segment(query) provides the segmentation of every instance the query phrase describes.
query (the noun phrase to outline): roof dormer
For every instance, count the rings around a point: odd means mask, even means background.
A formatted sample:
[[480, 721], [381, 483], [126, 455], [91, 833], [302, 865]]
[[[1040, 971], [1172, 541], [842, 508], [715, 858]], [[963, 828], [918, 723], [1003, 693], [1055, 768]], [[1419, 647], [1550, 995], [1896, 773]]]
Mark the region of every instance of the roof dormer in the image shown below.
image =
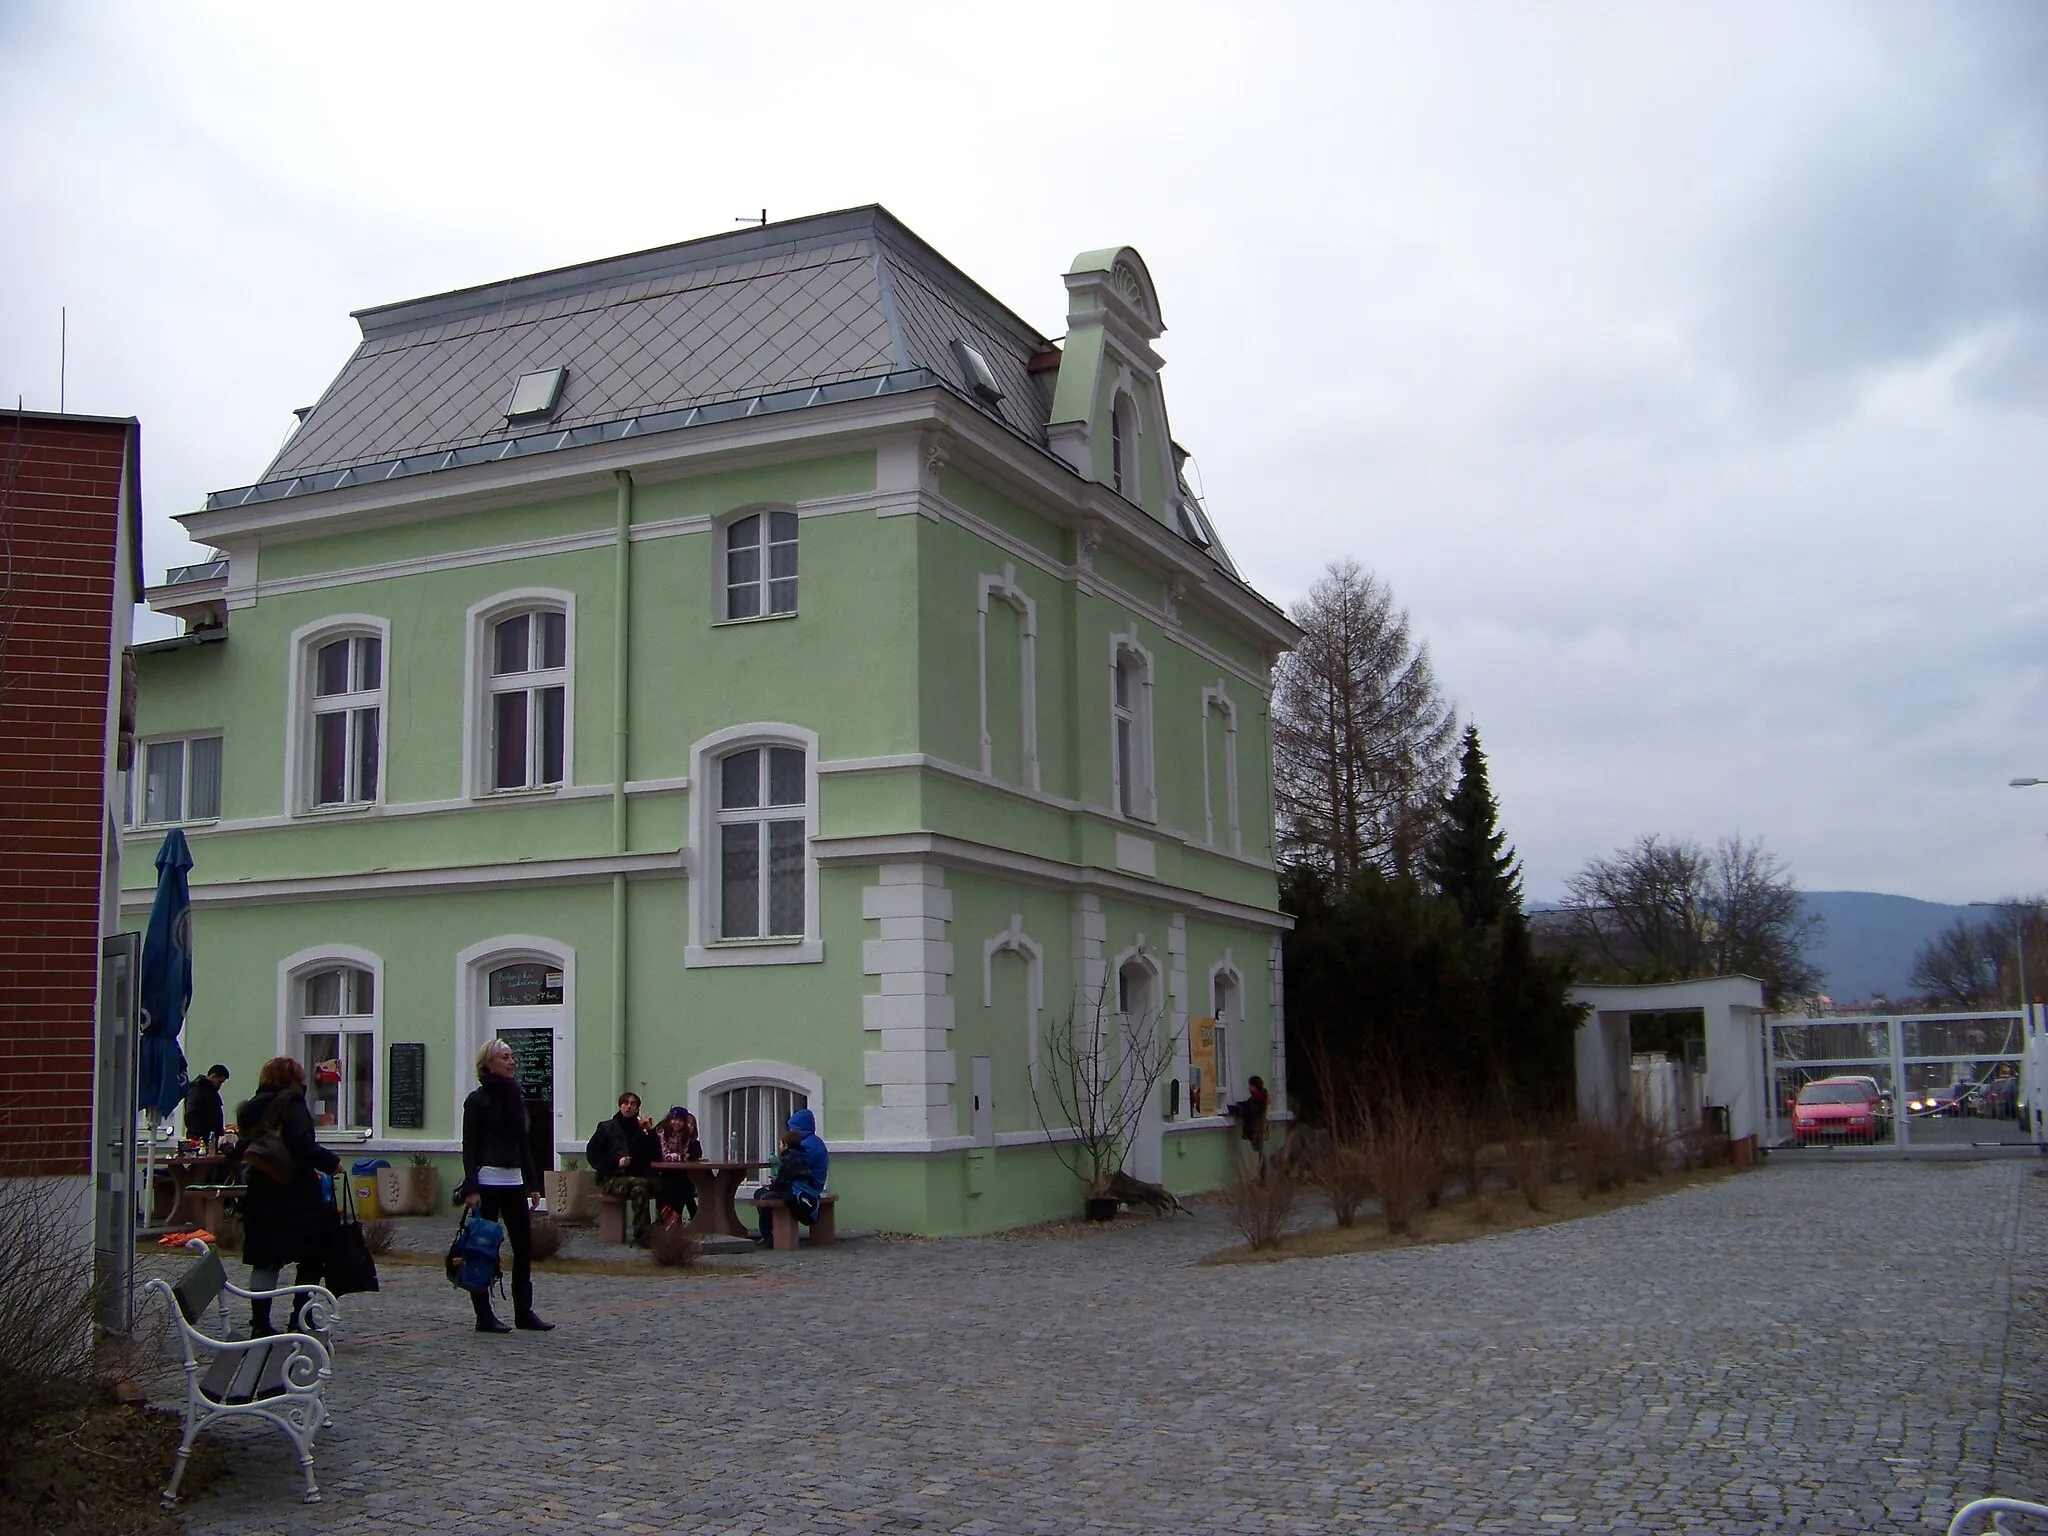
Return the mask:
[[1151, 345], [1164, 331], [1156, 290], [1141, 256], [1128, 246], [1083, 253], [1064, 276], [1069, 295], [1068, 332], [1064, 341], [1048, 428], [1049, 443], [1080, 475], [1110, 488], [1160, 522], [1169, 521], [1176, 481], [1159, 374], [1164, 362]]

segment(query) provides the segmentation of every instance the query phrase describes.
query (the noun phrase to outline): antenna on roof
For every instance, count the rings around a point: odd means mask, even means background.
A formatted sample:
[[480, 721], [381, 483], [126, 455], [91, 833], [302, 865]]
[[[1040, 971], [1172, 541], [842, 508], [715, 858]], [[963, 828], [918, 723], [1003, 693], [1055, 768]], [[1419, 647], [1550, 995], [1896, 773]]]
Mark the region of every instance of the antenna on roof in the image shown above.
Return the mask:
[[764, 206], [759, 212], [758, 217], [752, 216], [737, 216], [733, 222], [741, 224], [758, 224], [764, 227], [768, 221], [767, 211]]
[[65, 408], [67, 367], [68, 363], [68, 308], [60, 305], [60, 388], [59, 413], [63, 415]]

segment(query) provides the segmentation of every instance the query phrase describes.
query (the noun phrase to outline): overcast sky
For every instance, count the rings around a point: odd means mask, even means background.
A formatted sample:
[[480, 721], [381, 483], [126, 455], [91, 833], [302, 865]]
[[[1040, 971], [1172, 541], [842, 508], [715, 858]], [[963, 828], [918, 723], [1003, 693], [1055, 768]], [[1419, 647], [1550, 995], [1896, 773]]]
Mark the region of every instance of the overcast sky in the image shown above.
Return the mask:
[[194, 556], [171, 517], [255, 476], [356, 344], [351, 309], [717, 232], [765, 204], [772, 218], [880, 201], [1048, 335], [1065, 329], [1061, 273], [1078, 250], [1132, 243], [1161, 287], [1171, 424], [1194, 453], [1218, 528], [1261, 590], [1288, 603], [1334, 558], [1352, 555], [1393, 585], [1461, 711], [1479, 723], [1532, 898], [1556, 897], [1567, 872], [1643, 833], [1763, 836], [1808, 889], [1865, 888], [1954, 901], [2048, 888], [2048, 790], [2005, 786], [2048, 765], [2048, 3], [1725, 4], [801, 6], [0, 4], [0, 394], [57, 406], [59, 306], [69, 306], [68, 408], [142, 419], [151, 577]]

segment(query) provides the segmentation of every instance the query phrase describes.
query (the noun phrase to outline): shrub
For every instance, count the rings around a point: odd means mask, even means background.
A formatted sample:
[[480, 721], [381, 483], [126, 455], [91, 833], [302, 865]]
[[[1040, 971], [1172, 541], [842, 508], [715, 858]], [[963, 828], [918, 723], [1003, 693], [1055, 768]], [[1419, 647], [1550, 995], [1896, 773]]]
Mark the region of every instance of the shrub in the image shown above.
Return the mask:
[[1440, 1174], [1439, 1137], [1427, 1111], [1399, 1098], [1390, 1098], [1362, 1118], [1364, 1127], [1359, 1146], [1363, 1166], [1377, 1193], [1389, 1233], [1406, 1234]]
[[1255, 1161], [1247, 1161], [1225, 1193], [1225, 1205], [1231, 1223], [1252, 1250], [1277, 1246], [1292, 1219], [1300, 1191], [1289, 1170], [1276, 1161], [1262, 1170]]
[[1620, 1124], [1602, 1119], [1583, 1120], [1577, 1126], [1572, 1152], [1574, 1176], [1581, 1200], [1590, 1200], [1597, 1193], [1606, 1193], [1620, 1185], [1625, 1179], [1628, 1167], [1628, 1149], [1626, 1132]]
[[1329, 1140], [1314, 1163], [1314, 1179], [1329, 1200], [1334, 1220], [1339, 1227], [1349, 1227], [1355, 1224], [1358, 1211], [1375, 1192], [1372, 1180], [1362, 1148], [1356, 1145]]
[[1632, 1112], [1621, 1127], [1630, 1177], [1646, 1179], [1661, 1177], [1665, 1168], [1665, 1137], [1659, 1123]]
[[1509, 1178], [1522, 1193], [1531, 1212], [1543, 1212], [1547, 1207], [1547, 1196], [1551, 1178], [1552, 1150], [1548, 1142], [1526, 1127], [1510, 1131], [1505, 1149]]
[[649, 1246], [654, 1262], [663, 1267], [688, 1268], [694, 1266], [701, 1257], [701, 1244], [697, 1236], [678, 1225], [656, 1225], [650, 1235]]
[[50, 1390], [96, 1376], [93, 1347], [94, 1331], [93, 1298], [87, 1282], [88, 1266], [78, 1247], [80, 1202], [64, 1182], [32, 1177], [0, 1180], [0, 1316], [0, 1431], [31, 1418]]
[[536, 1212], [532, 1215], [530, 1223], [531, 1241], [531, 1256], [534, 1262], [542, 1262], [553, 1258], [559, 1254], [564, 1246], [565, 1236], [561, 1227], [553, 1217], [545, 1213]]
[[381, 1255], [389, 1253], [394, 1245], [396, 1230], [394, 1221], [388, 1217], [362, 1222], [362, 1231], [367, 1248], [372, 1255]]

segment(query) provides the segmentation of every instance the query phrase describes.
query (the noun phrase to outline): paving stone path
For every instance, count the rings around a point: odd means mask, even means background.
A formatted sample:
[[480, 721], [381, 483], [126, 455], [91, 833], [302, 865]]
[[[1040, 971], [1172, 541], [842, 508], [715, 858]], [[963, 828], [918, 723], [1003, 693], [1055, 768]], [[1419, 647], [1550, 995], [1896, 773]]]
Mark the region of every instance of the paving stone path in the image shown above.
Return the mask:
[[239, 1429], [226, 1437], [231, 1476], [187, 1507], [194, 1536], [288, 1532], [1002, 1533], [1647, 1532], [1940, 1532], [1959, 1503], [1989, 1491], [2048, 1496], [2048, 1421], [2040, 1412], [2048, 1339], [2040, 1321], [2048, 1268], [2048, 1185], [2033, 1160], [1943, 1164], [1780, 1158], [1755, 1173], [1599, 1218], [1458, 1246], [1258, 1266], [1197, 1267], [1229, 1239], [1218, 1210], [1076, 1238], [880, 1241], [746, 1260], [750, 1274], [542, 1277], [539, 1300], [559, 1331], [484, 1338], [467, 1331], [464, 1301], [431, 1269], [390, 1267], [383, 1293], [346, 1302], [332, 1427], [317, 1446], [323, 1505], [298, 1505], [284, 1437]]

